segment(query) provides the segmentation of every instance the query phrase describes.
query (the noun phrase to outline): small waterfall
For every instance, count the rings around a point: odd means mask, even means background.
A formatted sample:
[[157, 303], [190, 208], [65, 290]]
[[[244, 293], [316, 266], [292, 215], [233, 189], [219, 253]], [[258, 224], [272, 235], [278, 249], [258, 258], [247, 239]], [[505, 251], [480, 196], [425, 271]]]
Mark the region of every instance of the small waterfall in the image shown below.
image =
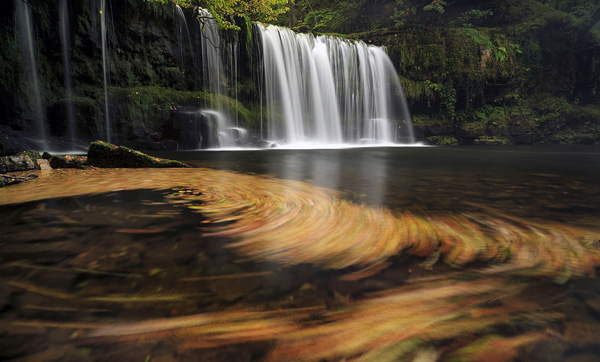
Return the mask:
[[[223, 59], [222, 55], [223, 47], [223, 43], [221, 35], [219, 31], [218, 25], [208, 10], [200, 8], [198, 10], [199, 17], [200, 39], [202, 59], [202, 77], [205, 90], [216, 96], [227, 96], [227, 91], [223, 83], [227, 78], [223, 65]], [[218, 100], [212, 106], [216, 108], [221, 115], [223, 123], [222, 129], [230, 127], [229, 114], [230, 110], [223, 107]]]
[[239, 124], [239, 110], [237, 105], [238, 97], [238, 63], [239, 43], [237, 39], [229, 44], [229, 67], [230, 71], [229, 82], [234, 85], [230, 87], [233, 91], [235, 95], [236, 104], [235, 114], [234, 118], [236, 128]]
[[66, 112], [68, 123], [68, 136], [72, 146], [73, 148], [76, 141], [76, 126], [73, 99], [73, 92], [71, 72], [70, 49], [70, 35], [69, 26], [70, 26], [67, 0], [60, 0], [59, 5], [60, 37], [61, 38], [64, 74], [65, 91], [66, 107]]
[[399, 140], [405, 143], [414, 143], [410, 116], [401, 86], [395, 70], [384, 49], [367, 45], [360, 41], [351, 41], [328, 36], [315, 37], [308, 34], [297, 34], [289, 29], [270, 25], [255, 24], [255, 29], [261, 45], [263, 80], [259, 80], [260, 94], [265, 96], [267, 139], [284, 141], [288, 143], [316, 142], [322, 144], [332, 144], [344, 142], [357, 143], [368, 139], [373, 143], [392, 143]]
[[108, 89], [108, 80], [109, 74], [108, 65], [107, 39], [106, 16], [106, 0], [101, 0], [100, 16], [101, 24], [102, 57], [103, 77], [103, 81], [105, 104], [104, 111], [105, 109], [105, 124], [106, 138], [107, 142], [111, 142], [111, 130], [109, 110]]
[[[192, 45], [191, 38], [185, 15], [182, 8], [178, 5], [175, 5], [175, 10], [177, 27], [178, 35], [180, 43], [181, 61], [181, 70], [184, 71], [185, 69], [185, 45], [187, 45], [190, 55], [192, 63], [193, 72], [196, 73], [196, 64], [195, 53]], [[194, 79], [197, 79], [197, 74], [194, 74]]]
[[27, 89], [30, 97], [30, 105], [33, 115], [35, 123], [33, 126], [33, 133], [40, 143], [40, 146], [44, 149], [48, 149], [48, 145], [47, 122], [38, 66], [37, 52], [34, 39], [32, 18], [30, 5], [23, 0], [14, 0], [15, 5], [17, 26], [19, 35], [21, 52], [27, 83]]
[[218, 136], [218, 145], [221, 147], [231, 147], [235, 145], [231, 142], [231, 138], [227, 131], [228, 127], [228, 123], [225, 116], [220, 112], [212, 110], [202, 110], [200, 113], [208, 119], [213, 120], [216, 127], [213, 132]]

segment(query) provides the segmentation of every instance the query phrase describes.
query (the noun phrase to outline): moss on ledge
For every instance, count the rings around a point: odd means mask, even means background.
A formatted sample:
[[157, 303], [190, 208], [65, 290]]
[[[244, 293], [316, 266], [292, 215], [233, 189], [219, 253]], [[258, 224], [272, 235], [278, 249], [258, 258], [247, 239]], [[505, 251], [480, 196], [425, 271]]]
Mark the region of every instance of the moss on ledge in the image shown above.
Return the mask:
[[150, 156], [126, 147], [121, 147], [102, 141], [96, 141], [91, 143], [88, 149], [88, 155], [87, 159], [89, 164], [95, 167], [106, 168], [189, 168], [190, 166], [178, 161], [159, 158]]

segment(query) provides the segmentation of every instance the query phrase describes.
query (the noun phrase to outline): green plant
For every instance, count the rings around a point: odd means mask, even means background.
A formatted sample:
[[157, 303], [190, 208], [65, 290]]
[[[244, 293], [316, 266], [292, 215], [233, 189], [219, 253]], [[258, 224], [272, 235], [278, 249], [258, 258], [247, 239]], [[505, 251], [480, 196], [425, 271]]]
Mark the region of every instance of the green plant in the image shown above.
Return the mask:
[[435, 11], [439, 13], [439, 14], [443, 14], [445, 11], [444, 5], [445, 7], [447, 4], [445, 1], [441, 0], [434, 0], [429, 4], [425, 6], [424, 6], [423, 10], [428, 11]]
[[466, 11], [455, 20], [451, 25], [459, 25], [464, 27], [471, 28], [475, 25], [472, 24], [480, 25], [489, 17], [493, 16], [493, 11], [488, 9], [488, 10], [471, 9]]

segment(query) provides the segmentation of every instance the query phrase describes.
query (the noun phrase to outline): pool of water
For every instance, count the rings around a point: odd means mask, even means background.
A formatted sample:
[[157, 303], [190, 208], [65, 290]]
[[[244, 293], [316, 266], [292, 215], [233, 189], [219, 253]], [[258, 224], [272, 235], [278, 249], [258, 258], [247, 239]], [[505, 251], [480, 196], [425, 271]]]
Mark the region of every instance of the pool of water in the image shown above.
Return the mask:
[[48, 360], [242, 361], [261, 360], [491, 360], [594, 361], [600, 359], [600, 285], [593, 276], [600, 261], [600, 150], [596, 147], [407, 147], [325, 150], [199, 151], [155, 154], [190, 163], [192, 170], [53, 170], [34, 181], [0, 190], [0, 280], [4, 286], [0, 290], [0, 355], [2, 359]]

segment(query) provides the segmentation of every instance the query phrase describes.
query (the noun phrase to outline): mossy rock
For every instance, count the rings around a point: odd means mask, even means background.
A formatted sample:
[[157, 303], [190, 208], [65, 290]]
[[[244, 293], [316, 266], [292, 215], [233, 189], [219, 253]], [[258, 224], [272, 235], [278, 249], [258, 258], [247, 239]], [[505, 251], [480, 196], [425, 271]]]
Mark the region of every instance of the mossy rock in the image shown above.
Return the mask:
[[91, 143], [88, 149], [88, 155], [87, 160], [91, 166], [103, 168], [189, 168], [190, 166], [178, 161], [159, 158], [150, 156], [126, 147], [118, 146], [102, 141], [96, 141]]
[[21, 171], [27, 171], [35, 169], [35, 165], [31, 158], [27, 156], [21, 155], [14, 155], [12, 156], [0, 157], [0, 173], [14, 172]]
[[52, 168], [63, 168], [86, 169], [91, 169], [91, 168], [87, 161], [87, 157], [83, 156], [61, 155], [53, 155], [50, 159], [49, 163]]
[[22, 156], [28, 156], [31, 160], [35, 162], [35, 160], [39, 159], [43, 158], [42, 157], [39, 152], [38, 152], [34, 150], [29, 150], [21, 152], [17, 155]]

